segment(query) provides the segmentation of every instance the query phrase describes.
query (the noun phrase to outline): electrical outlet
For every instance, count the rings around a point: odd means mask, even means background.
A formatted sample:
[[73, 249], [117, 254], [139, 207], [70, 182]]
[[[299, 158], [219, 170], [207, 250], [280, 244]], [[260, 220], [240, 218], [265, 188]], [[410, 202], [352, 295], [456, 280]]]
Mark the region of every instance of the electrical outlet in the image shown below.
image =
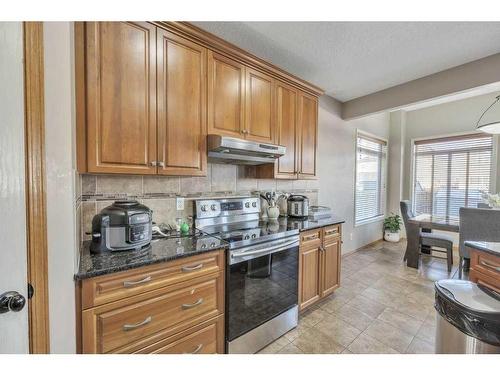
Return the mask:
[[176, 198], [176, 208], [178, 211], [183, 210], [184, 210], [184, 198], [178, 198], [180, 197]]

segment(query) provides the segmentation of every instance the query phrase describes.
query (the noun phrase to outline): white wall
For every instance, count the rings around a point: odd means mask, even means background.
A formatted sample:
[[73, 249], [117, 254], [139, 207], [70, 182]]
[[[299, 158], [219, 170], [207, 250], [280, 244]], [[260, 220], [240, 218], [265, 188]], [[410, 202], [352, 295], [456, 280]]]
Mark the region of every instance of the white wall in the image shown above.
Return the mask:
[[50, 341], [50, 349], [52, 353], [76, 353], [75, 331], [75, 293], [73, 277], [75, 272], [76, 258], [76, 244], [74, 199], [75, 195], [73, 143], [74, 123], [73, 37], [72, 23], [66, 22], [45, 22], [44, 27], [45, 91], [45, 122], [47, 193], [47, 214], [48, 236]]
[[344, 218], [346, 222], [343, 227], [343, 253], [351, 252], [367, 244], [382, 238], [382, 221], [371, 223], [356, 227], [354, 225], [354, 195], [355, 173], [355, 146], [356, 128], [389, 140], [389, 113], [383, 113], [348, 121], [341, 120], [341, 106], [339, 102], [327, 96], [320, 97], [318, 121], [319, 122], [318, 149], [319, 204], [331, 207], [334, 214]]

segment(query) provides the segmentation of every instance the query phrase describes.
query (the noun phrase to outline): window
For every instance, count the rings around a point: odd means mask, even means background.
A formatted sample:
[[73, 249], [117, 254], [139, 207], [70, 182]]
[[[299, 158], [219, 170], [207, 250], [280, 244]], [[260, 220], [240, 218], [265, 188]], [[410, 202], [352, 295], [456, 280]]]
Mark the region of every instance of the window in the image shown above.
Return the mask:
[[356, 171], [355, 194], [355, 224], [358, 225], [383, 217], [385, 212], [386, 182], [386, 173], [387, 143], [386, 141], [358, 131], [356, 142]]
[[459, 207], [476, 207], [481, 200], [482, 193], [490, 191], [490, 177], [492, 165], [492, 151], [493, 143], [491, 135], [483, 134], [468, 135], [417, 141], [414, 146], [413, 207], [416, 214], [424, 213], [447, 216], [459, 216]]

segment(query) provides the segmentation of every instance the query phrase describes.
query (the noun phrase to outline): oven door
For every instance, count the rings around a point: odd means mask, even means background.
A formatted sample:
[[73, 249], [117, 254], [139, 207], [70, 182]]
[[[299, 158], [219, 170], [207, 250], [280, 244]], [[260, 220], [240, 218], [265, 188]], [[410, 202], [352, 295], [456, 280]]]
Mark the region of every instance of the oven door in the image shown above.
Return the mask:
[[226, 302], [227, 340], [230, 342], [292, 308], [298, 304], [298, 261], [299, 239], [297, 235], [293, 237], [247, 247], [229, 252], [227, 282], [226, 287], [227, 304]]

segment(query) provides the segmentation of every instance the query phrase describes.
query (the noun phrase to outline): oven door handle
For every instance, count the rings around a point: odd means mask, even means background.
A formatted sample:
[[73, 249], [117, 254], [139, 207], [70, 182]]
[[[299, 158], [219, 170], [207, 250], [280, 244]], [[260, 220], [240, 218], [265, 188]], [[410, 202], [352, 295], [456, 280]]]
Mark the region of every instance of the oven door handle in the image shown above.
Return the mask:
[[292, 240], [278, 244], [274, 246], [269, 247], [265, 247], [265, 248], [252, 251], [233, 253], [231, 253], [231, 258], [238, 258], [251, 256], [256, 255], [263, 255], [272, 253], [287, 249], [289, 247], [300, 244], [299, 243], [299, 238], [297, 238]]

